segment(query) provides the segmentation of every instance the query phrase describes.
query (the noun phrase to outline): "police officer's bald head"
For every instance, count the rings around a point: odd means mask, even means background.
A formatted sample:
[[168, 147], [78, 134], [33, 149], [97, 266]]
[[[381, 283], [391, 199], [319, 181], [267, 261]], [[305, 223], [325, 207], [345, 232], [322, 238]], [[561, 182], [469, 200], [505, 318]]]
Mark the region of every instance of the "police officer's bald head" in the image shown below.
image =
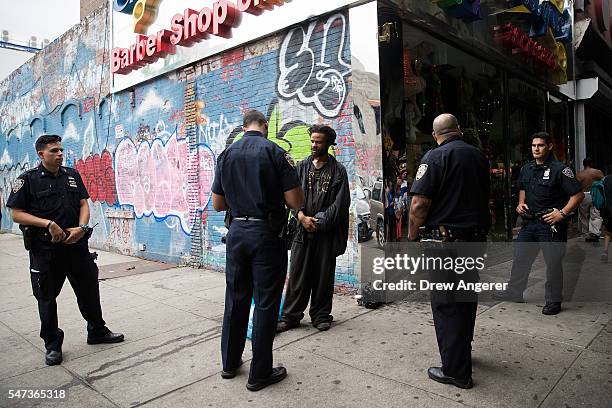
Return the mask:
[[445, 113], [438, 116], [434, 119], [433, 126], [433, 132], [435, 137], [445, 139], [452, 136], [460, 135], [460, 129], [459, 124], [457, 119], [453, 114]]

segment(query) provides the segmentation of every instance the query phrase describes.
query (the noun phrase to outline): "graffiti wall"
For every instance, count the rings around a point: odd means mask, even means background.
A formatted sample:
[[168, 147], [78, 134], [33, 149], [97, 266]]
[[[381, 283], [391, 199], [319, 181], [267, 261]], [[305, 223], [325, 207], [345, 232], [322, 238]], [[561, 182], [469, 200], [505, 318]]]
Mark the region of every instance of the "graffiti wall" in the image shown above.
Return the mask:
[[[0, 153], [0, 192], [5, 203], [15, 176], [38, 164], [32, 142], [43, 132], [60, 134], [64, 140], [66, 164], [79, 170], [90, 194], [91, 224], [98, 224], [91, 241], [92, 246], [151, 259], [194, 264], [221, 270], [225, 262], [223, 214], [214, 212], [210, 197], [216, 159], [225, 147], [242, 137], [242, 115], [248, 109], [260, 109], [269, 119], [269, 138], [288, 152], [298, 162], [310, 154], [308, 127], [315, 123], [329, 123], [339, 133], [334, 154], [347, 169], [351, 184], [355, 188], [356, 174], [369, 172], [367, 153], [357, 153], [353, 129], [362, 123], [356, 120], [352, 89], [353, 71], [351, 60], [348, 12], [326, 15], [288, 30], [211, 58], [113, 95], [108, 94], [108, 59], [103, 50], [108, 48], [106, 10], [100, 10], [64, 36], [0, 84]], [[352, 292], [358, 285], [358, 274], [355, 268], [358, 258], [355, 214], [351, 211], [352, 230], [347, 253], [337, 261], [337, 287]], [[7, 211], [2, 208], [2, 230], [18, 231]], [[371, 115], [371, 107], [360, 107], [366, 115]], [[360, 103], [367, 104], [366, 96], [360, 94]]]

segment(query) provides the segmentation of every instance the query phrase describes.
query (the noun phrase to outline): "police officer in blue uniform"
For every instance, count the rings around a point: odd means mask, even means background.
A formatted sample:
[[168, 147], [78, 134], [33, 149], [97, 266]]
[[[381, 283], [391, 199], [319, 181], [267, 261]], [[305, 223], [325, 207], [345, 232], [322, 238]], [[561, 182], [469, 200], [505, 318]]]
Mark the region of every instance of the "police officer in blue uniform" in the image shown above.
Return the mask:
[[[490, 225], [488, 206], [489, 196], [489, 164], [483, 154], [476, 148], [461, 140], [461, 132], [456, 118], [450, 114], [443, 114], [434, 119], [432, 135], [438, 146], [423, 157], [410, 192], [412, 196], [410, 212], [408, 240], [413, 241], [424, 239], [435, 243], [425, 244], [424, 252], [426, 257], [445, 259], [449, 257], [467, 256], [475, 258], [483, 256], [486, 248], [486, 235]], [[471, 351], [478, 299], [476, 292], [450, 290], [431, 290], [431, 304], [437, 340], [442, 361], [442, 367], [430, 367], [427, 374], [432, 380], [466, 389], [472, 387]], [[468, 283], [478, 281], [478, 270], [458, 271], [429, 269], [429, 282], [457, 284], [461, 281]], [[458, 242], [473, 242], [478, 244], [463, 245]]]
[[221, 342], [223, 371], [220, 375], [224, 378], [234, 378], [237, 373], [245, 345], [251, 301], [255, 302], [252, 337], [253, 354], [247, 387], [251, 391], [257, 391], [284, 379], [287, 374], [285, 367], [273, 367], [272, 350], [283, 287], [287, 271], [287, 247], [280, 234], [289, 217], [284, 205], [298, 210], [304, 206], [304, 195], [296, 170], [291, 166], [289, 156], [277, 145], [267, 139], [267, 120], [261, 112], [251, 110], [244, 115], [243, 122], [244, 136], [226, 149], [218, 158], [212, 192], [213, 206], [216, 211], [227, 211], [231, 213], [229, 229], [226, 239], [226, 285], [225, 308]]
[[46, 353], [45, 363], [52, 366], [62, 362], [62, 345], [64, 333], [58, 326], [57, 307], [56, 300], [67, 277], [75, 293], [80, 312], [87, 323], [87, 344], [123, 342], [123, 334], [111, 332], [105, 325], [101, 310], [98, 279], [98, 269], [88, 248], [88, 238], [90, 234], [88, 194], [79, 174], [75, 169], [63, 167], [63, 149], [60, 135], [43, 135], [38, 138], [35, 145], [41, 164], [19, 176], [15, 181], [6, 205], [12, 209], [12, 217], [24, 233], [24, 241], [29, 252], [31, 282], [34, 296], [37, 300], [41, 324], [40, 336], [45, 341]]
[[561, 311], [563, 279], [562, 261], [566, 251], [567, 231], [567, 216], [576, 209], [584, 198], [580, 182], [576, 179], [572, 170], [553, 158], [553, 141], [551, 136], [544, 131], [532, 135], [532, 152], [534, 159], [522, 168], [519, 178], [519, 203], [516, 209], [523, 219], [524, 225], [520, 231], [514, 247], [514, 261], [508, 286], [506, 291], [493, 294], [493, 299], [523, 302], [523, 292], [526, 288], [531, 267], [541, 248], [547, 265], [545, 291], [546, 303], [541, 312], [546, 315], [555, 315]]

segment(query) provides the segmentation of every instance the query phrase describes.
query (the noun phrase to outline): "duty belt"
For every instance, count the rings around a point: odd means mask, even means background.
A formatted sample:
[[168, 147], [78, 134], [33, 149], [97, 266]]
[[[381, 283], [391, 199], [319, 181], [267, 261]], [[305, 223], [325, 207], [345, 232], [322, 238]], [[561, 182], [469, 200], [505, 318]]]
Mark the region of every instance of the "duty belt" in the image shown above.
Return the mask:
[[441, 242], [464, 241], [471, 241], [482, 236], [486, 235], [485, 230], [479, 227], [463, 228], [440, 226], [435, 227], [422, 227], [419, 234], [422, 242]]
[[247, 221], [263, 222], [266, 221], [266, 222], [268, 221], [260, 218], [247, 216], [242, 216], [244, 217], [233, 217], [234, 220]]

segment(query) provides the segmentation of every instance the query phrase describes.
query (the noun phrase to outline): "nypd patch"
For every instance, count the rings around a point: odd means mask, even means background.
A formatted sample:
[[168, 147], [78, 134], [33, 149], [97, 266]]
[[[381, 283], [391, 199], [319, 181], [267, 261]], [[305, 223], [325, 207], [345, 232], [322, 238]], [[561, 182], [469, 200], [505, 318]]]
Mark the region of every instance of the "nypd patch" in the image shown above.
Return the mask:
[[286, 153], [284, 154], [285, 158], [289, 164], [293, 167], [295, 167], [295, 162], [289, 153]]
[[420, 180], [425, 174], [428, 168], [428, 165], [426, 164], [421, 164], [418, 168], [415, 179], [418, 180]]
[[19, 178], [17, 178], [13, 183], [12, 189], [13, 193], [17, 193], [23, 186], [24, 184], [24, 180]]
[[575, 178], [573, 171], [568, 167], [567, 167], [562, 170], [562, 174], [569, 178]]

